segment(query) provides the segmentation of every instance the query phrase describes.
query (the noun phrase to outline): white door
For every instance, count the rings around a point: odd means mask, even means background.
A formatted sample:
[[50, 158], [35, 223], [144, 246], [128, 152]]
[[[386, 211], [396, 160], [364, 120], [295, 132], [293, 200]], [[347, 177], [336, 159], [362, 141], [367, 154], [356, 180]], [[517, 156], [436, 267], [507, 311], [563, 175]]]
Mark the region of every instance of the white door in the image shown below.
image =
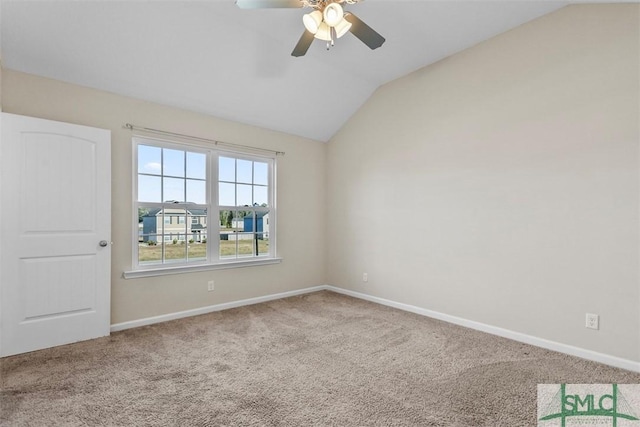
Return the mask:
[[110, 131], [82, 126], [3, 113], [1, 117], [0, 168], [0, 356], [6, 356], [109, 335], [110, 321]]

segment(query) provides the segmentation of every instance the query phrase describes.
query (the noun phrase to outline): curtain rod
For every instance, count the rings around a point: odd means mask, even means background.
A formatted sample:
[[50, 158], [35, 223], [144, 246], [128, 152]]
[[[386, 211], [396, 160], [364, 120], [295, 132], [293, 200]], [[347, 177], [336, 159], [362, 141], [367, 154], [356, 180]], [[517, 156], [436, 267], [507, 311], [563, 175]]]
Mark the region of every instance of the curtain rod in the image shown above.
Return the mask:
[[137, 126], [126, 122], [123, 127], [133, 131], [143, 131], [163, 135], [184, 138], [197, 141], [211, 143], [215, 145], [219, 145], [232, 147], [236, 147], [253, 150], [272, 153], [284, 156], [285, 152], [239, 144], [231, 143], [205, 138], [167, 131], [156, 129]]

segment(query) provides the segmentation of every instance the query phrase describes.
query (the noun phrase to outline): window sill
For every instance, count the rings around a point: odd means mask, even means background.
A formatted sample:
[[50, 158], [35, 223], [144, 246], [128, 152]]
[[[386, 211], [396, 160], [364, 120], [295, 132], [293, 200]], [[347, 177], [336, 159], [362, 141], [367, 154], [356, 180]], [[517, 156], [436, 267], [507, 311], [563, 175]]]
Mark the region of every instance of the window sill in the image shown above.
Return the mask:
[[127, 279], [131, 279], [158, 276], [204, 271], [225, 269], [229, 269], [265, 265], [278, 264], [282, 262], [282, 258], [269, 258], [267, 259], [256, 259], [236, 261], [213, 264], [197, 265], [186, 265], [170, 267], [161, 267], [128, 271], [123, 272], [123, 278]]

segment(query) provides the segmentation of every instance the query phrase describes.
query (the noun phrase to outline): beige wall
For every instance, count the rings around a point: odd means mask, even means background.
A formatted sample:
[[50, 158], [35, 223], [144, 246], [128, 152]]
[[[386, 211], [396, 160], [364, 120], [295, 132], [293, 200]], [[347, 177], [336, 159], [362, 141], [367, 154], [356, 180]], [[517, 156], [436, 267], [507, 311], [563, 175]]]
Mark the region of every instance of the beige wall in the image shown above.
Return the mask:
[[[328, 280], [333, 285], [636, 361], [640, 361], [639, 230], [639, 51], [639, 5], [591, 5], [567, 7], [381, 87], [329, 143], [327, 162]], [[585, 312], [600, 314], [601, 330], [585, 329]], [[362, 283], [362, 272], [369, 274], [369, 283]]]
[[[204, 115], [158, 105], [4, 69], [2, 76], [4, 112], [19, 114], [109, 129], [112, 133], [112, 272], [112, 323], [116, 323], [221, 303], [324, 284], [325, 247], [324, 228], [316, 226], [324, 222], [326, 144], [223, 120]], [[277, 159], [278, 255], [285, 259], [281, 264], [131, 280], [121, 279], [123, 271], [131, 268], [132, 199], [131, 192], [132, 171], [131, 152], [131, 132], [121, 127], [128, 123], [231, 142], [284, 151], [286, 155]], [[207, 293], [207, 280], [216, 281], [216, 291]]]
[[[1, 39], [1, 30], [0, 33], [0, 112], [2, 112], [2, 74], [3, 70], [2, 63], [2, 55], [1, 48], [2, 44]], [[0, 1], [0, 3], [0, 23], [1, 21], [1, 17], [2, 5]]]

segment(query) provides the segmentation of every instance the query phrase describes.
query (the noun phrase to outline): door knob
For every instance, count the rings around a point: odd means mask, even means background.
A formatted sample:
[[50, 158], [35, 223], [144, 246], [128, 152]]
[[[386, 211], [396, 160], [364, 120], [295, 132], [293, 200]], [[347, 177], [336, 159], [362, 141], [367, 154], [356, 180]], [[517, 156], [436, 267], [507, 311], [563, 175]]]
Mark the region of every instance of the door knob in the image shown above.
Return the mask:
[[99, 244], [101, 247], [105, 247], [108, 246], [108, 242], [105, 240], [101, 240], [99, 243]]

